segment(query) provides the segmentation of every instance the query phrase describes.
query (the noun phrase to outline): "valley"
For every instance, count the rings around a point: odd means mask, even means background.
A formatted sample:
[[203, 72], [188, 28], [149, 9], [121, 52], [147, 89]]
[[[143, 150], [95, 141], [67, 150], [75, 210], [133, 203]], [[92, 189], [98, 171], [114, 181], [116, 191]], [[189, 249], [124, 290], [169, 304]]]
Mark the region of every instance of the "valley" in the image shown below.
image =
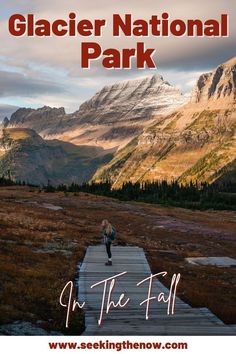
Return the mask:
[[[1, 271], [0, 276], [2, 286], [1, 290], [0, 319], [0, 333], [6, 333], [6, 323], [27, 322], [35, 326], [34, 331], [45, 329], [44, 334], [58, 332], [68, 334], [79, 334], [83, 327], [83, 315], [79, 313], [75, 316], [68, 331], [64, 329], [65, 310], [59, 306], [58, 301], [61, 290], [68, 281], [74, 279], [77, 263], [82, 262], [87, 246], [101, 244], [100, 225], [102, 219], [107, 218], [115, 225], [118, 231], [117, 245], [136, 245], [144, 248], [153, 272], [166, 271], [170, 274], [181, 272], [181, 281], [176, 295], [194, 307], [208, 307], [211, 311], [228, 324], [235, 324], [236, 316], [234, 304], [236, 300], [235, 268], [219, 268], [215, 266], [193, 265], [186, 261], [187, 257], [236, 257], [235, 213], [223, 211], [194, 211], [177, 208], [131, 202], [123, 202], [110, 198], [95, 196], [84, 193], [45, 193], [34, 187], [0, 187], [0, 225], [1, 239], [0, 262]], [[166, 286], [171, 282], [169, 278], [164, 280]], [[106, 256], [104, 249], [104, 261]]]
[[0, 167], [1, 175], [9, 176], [14, 179], [15, 177], [23, 182], [36, 185], [46, 185], [50, 183], [56, 184], [65, 183], [69, 184], [73, 182], [82, 183], [91, 178], [99, 166], [107, 162], [113, 157], [113, 150], [105, 150], [100, 147], [86, 145], [79, 146], [66, 142], [58, 140], [45, 140], [38, 135], [34, 130], [25, 128], [13, 128], [11, 129], [5, 129], [0, 140]]

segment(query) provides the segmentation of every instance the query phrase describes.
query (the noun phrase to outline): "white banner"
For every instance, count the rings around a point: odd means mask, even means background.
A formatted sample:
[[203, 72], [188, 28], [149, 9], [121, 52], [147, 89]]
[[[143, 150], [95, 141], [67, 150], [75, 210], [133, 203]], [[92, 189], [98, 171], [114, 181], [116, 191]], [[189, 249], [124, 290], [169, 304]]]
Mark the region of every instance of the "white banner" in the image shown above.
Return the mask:
[[37, 336], [27, 337], [11, 337], [4, 336], [0, 338], [0, 346], [2, 354], [16, 353], [19, 354], [31, 354], [64, 353], [83, 352], [92, 354], [104, 352], [105, 353], [139, 353], [170, 352], [194, 354], [206, 353], [223, 354], [234, 354], [236, 345], [236, 336], [148, 336], [129, 336], [125, 337], [117, 336], [104, 337], [68, 336], [64, 337], [60, 336], [55, 336], [41, 337]]

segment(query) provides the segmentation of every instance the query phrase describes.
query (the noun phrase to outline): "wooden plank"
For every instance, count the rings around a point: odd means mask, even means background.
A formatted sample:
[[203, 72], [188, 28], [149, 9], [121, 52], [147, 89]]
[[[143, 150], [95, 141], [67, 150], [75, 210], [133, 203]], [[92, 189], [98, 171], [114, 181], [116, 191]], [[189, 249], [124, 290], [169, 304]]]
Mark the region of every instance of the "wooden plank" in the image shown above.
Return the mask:
[[[167, 304], [162, 302], [152, 301], [150, 305], [150, 316], [149, 320], [145, 320], [145, 307], [140, 306], [140, 302], [147, 298], [148, 290], [148, 284], [143, 284], [143, 286], [137, 287], [137, 283], [150, 276], [151, 271], [143, 250], [139, 247], [125, 247], [117, 246], [112, 248], [113, 258], [113, 266], [104, 266], [107, 258], [104, 246], [90, 246], [87, 250], [84, 260], [80, 268], [78, 288], [79, 300], [86, 302], [85, 311], [85, 324], [86, 328], [83, 334], [88, 335], [177, 335], [231, 335], [236, 333], [236, 326], [227, 326], [206, 308], [193, 308], [176, 297], [175, 311], [174, 315], [167, 315]], [[98, 320], [100, 315], [103, 290], [103, 286], [97, 286], [91, 290], [91, 285], [99, 282], [107, 278], [120, 274], [122, 272], [129, 272], [118, 279], [112, 294], [112, 300], [118, 301], [120, 294], [125, 293], [130, 299], [130, 303], [124, 308], [112, 308], [108, 314], [104, 314], [103, 322], [101, 326], [98, 325]], [[169, 291], [158, 279], [153, 282], [152, 294], [158, 294], [163, 291], [167, 299]]]

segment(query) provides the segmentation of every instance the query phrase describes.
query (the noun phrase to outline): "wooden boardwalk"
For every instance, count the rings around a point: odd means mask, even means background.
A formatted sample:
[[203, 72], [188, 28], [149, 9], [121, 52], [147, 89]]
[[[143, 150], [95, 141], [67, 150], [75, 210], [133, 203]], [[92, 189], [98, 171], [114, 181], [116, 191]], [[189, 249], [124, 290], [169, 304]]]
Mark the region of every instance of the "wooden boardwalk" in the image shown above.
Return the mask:
[[[175, 315], [167, 315], [167, 303], [152, 300], [150, 303], [149, 320], [145, 320], [146, 310], [146, 304], [140, 307], [140, 303], [148, 297], [148, 282], [137, 287], [137, 283], [150, 276], [151, 272], [143, 250], [138, 247], [127, 247], [113, 246], [113, 266], [105, 266], [106, 254], [104, 246], [89, 246], [87, 251], [79, 273], [79, 298], [80, 302], [85, 301], [85, 324], [86, 328], [83, 335], [235, 335], [236, 331], [234, 327], [227, 326], [206, 308], [193, 308], [176, 297]], [[122, 292], [131, 299], [125, 308], [110, 308], [109, 314], [106, 314], [106, 301], [105, 303], [103, 321], [99, 327], [98, 323], [101, 313], [101, 309], [104, 286], [101, 284], [91, 289], [91, 285], [92, 285], [123, 272], [128, 272], [126, 274], [117, 278], [112, 294], [112, 301], [117, 302]], [[165, 293], [166, 299], [169, 294], [169, 290], [165, 287], [156, 279], [153, 283], [151, 296], [158, 296], [161, 292]], [[106, 300], [107, 300], [108, 292], [111, 280], [107, 284]]]

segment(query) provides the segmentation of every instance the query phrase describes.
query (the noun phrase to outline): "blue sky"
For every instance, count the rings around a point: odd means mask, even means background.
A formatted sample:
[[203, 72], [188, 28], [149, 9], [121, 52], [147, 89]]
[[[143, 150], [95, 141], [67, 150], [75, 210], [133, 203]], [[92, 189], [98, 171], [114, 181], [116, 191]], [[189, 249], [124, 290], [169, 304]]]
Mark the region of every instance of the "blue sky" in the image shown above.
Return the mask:
[[[188, 0], [145, 0], [132, 0], [128, 2], [109, 0], [92, 1], [58, 0], [10, 0], [0, 4], [0, 108], [7, 105], [31, 107], [35, 108], [46, 105], [59, 107], [63, 105], [68, 113], [77, 110], [82, 102], [90, 97], [104, 86], [122, 80], [131, 79], [159, 73], [172, 84], [180, 87], [183, 92], [190, 92], [196, 80], [201, 73], [212, 70], [217, 65], [235, 56], [236, 6], [235, 0], [196, 1]], [[34, 13], [37, 18], [45, 18], [49, 19], [66, 18], [71, 11], [78, 13], [78, 19], [87, 18], [105, 18], [108, 22], [108, 26], [102, 38], [98, 39], [104, 49], [108, 47], [133, 47], [138, 38], [112, 38], [109, 26], [113, 13], [132, 13], [135, 18], [142, 18], [149, 19], [151, 15], [160, 14], [166, 11], [170, 13], [173, 18], [180, 18], [184, 19], [197, 17], [202, 19], [219, 18], [221, 13], [228, 13], [230, 17], [230, 38], [167, 38], [163, 39], [152, 37], [145, 38], [147, 47], [156, 48], [158, 70], [109, 70], [103, 69], [99, 61], [89, 70], [81, 70], [80, 65], [80, 48], [81, 38], [29, 38], [25, 37], [15, 38], [8, 33], [8, 20], [11, 14], [18, 13]]]

